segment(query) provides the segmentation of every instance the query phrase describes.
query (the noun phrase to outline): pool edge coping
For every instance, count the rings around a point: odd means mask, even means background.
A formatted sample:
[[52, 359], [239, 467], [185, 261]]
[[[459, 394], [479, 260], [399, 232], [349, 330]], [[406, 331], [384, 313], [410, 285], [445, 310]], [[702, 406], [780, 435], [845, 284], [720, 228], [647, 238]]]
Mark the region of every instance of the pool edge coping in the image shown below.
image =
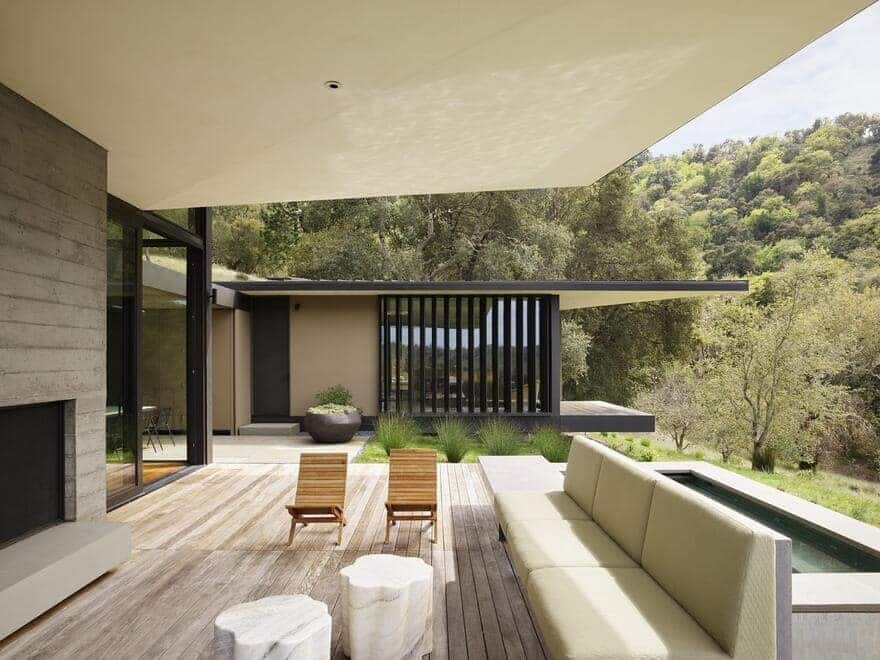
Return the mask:
[[[752, 480], [733, 472], [704, 461], [660, 461], [643, 463], [646, 467], [663, 474], [691, 474], [728, 489], [743, 497], [792, 517], [802, 523], [841, 539], [880, 557], [880, 531], [872, 526], [798, 497]], [[792, 613], [880, 613], [880, 573], [790, 573], [790, 556], [788, 556]], [[774, 531], [774, 536], [788, 541], [788, 537]], [[777, 563], [777, 571], [783, 567]], [[790, 541], [787, 548], [790, 554]]]

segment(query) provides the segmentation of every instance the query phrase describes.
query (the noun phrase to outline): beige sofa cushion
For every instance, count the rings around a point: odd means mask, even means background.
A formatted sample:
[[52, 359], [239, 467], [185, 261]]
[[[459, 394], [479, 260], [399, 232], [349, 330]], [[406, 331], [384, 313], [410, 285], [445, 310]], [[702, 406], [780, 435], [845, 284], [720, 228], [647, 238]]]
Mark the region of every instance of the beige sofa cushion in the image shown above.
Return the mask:
[[596, 567], [638, 567], [635, 563], [595, 522], [582, 520], [535, 520], [510, 522], [507, 537], [509, 553], [518, 576], [526, 583], [531, 571], [542, 568], [571, 566]]
[[601, 464], [605, 453], [611, 451], [595, 441], [589, 440], [583, 437], [575, 437], [572, 441], [569, 454], [564, 481], [564, 489], [578, 504], [587, 514], [592, 515], [595, 492]]
[[520, 491], [505, 491], [495, 493], [494, 498], [496, 517], [506, 535], [509, 523], [516, 520], [565, 519], [586, 520], [590, 517], [563, 491], [542, 492]]
[[757, 532], [715, 504], [667, 478], [656, 485], [647, 528], [642, 559], [643, 566], [666, 591], [682, 605], [727, 652], [738, 657], [775, 657], [775, 545], [770, 533]]
[[593, 507], [593, 519], [637, 562], [641, 562], [645, 531], [647, 525], [654, 485], [659, 477], [656, 473], [642, 468], [633, 461], [619, 455], [605, 455], [601, 464]]
[[527, 587], [529, 601], [551, 655], [557, 659], [618, 658], [646, 658], [715, 659], [728, 657], [708, 634], [640, 568], [596, 568], [568, 567], [539, 569], [531, 573]]

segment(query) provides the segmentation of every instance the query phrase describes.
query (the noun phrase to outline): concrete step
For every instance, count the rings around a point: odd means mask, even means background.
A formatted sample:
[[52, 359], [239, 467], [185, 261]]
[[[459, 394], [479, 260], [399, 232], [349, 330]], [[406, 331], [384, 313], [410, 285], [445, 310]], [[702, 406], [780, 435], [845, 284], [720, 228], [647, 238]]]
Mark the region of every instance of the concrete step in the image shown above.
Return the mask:
[[250, 423], [239, 428], [239, 435], [266, 436], [288, 436], [296, 434], [300, 432], [300, 423]]

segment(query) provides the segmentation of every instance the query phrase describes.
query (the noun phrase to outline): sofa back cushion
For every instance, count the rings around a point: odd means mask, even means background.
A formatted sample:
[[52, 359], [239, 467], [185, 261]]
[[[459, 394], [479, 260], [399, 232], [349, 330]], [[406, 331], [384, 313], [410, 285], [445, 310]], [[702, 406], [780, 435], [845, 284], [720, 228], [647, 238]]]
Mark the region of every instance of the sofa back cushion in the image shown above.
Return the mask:
[[655, 483], [659, 477], [656, 473], [642, 468], [633, 461], [616, 453], [609, 453], [603, 457], [598, 478], [593, 505], [592, 517], [623, 549], [627, 554], [637, 562], [641, 562], [645, 534]]
[[[754, 532], [719, 507], [669, 479], [664, 478], [656, 484], [647, 527], [642, 558], [643, 567], [716, 641], [728, 654], [734, 654], [739, 620], [744, 606], [743, 597], [747, 571], [754, 543]], [[771, 567], [768, 578], [771, 584], [774, 580]]]
[[605, 453], [611, 451], [596, 442], [582, 437], [575, 437], [572, 441], [569, 454], [564, 481], [564, 490], [588, 515], [592, 516], [593, 510], [593, 504], [600, 467]]

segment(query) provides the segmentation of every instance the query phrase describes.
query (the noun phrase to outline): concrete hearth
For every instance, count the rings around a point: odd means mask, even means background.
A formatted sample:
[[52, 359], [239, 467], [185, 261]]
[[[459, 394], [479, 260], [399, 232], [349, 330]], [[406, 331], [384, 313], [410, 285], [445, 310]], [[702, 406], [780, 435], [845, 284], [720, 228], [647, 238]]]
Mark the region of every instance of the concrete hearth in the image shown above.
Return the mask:
[[36, 533], [0, 550], [0, 640], [48, 610], [105, 573], [117, 567], [129, 558], [131, 551], [131, 537], [128, 525], [108, 522], [73, 522], [60, 524]]

